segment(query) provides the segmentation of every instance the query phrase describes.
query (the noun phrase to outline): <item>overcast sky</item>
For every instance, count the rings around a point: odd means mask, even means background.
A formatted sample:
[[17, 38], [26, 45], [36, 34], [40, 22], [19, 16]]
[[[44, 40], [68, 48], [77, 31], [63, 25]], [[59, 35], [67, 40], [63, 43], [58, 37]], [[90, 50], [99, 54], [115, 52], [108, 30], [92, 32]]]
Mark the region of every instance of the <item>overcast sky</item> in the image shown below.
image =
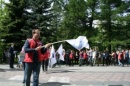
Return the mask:
[[8, 1], [10, 0], [5, 0], [6, 3], [10, 2]]

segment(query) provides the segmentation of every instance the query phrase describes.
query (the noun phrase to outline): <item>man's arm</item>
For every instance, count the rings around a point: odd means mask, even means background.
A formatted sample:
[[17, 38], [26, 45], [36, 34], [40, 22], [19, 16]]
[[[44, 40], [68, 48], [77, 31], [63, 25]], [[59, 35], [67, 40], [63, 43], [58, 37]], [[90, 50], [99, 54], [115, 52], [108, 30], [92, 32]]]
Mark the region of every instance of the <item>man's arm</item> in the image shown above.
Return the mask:
[[30, 48], [29, 42], [30, 41], [26, 40], [24, 45], [24, 49], [25, 53], [36, 52], [35, 48]]

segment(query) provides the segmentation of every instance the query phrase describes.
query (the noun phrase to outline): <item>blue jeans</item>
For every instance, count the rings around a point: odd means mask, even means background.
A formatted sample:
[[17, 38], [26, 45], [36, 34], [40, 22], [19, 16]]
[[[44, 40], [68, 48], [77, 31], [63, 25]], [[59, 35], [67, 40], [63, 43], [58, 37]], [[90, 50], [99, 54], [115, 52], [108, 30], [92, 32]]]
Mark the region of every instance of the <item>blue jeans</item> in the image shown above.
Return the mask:
[[79, 66], [83, 65], [83, 60], [84, 60], [81, 56], [79, 59]]
[[26, 86], [30, 86], [30, 81], [31, 75], [33, 72], [33, 86], [38, 86], [39, 80], [39, 76], [41, 64], [40, 62], [36, 63], [25, 63], [25, 80]]
[[26, 75], [25, 70], [25, 62], [22, 62], [23, 66], [24, 73], [23, 82], [24, 84], [25, 82], [25, 73]]
[[92, 57], [93, 56], [89, 56], [89, 62], [91, 66], [93, 66]]

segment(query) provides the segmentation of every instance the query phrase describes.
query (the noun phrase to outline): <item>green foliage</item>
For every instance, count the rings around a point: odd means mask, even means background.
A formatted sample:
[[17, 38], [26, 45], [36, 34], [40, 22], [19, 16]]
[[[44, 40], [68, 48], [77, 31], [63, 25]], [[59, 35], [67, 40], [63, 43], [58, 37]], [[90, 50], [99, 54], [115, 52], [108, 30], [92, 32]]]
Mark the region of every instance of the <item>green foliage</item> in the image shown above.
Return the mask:
[[99, 0], [100, 2], [100, 7], [101, 11], [99, 15], [99, 16], [101, 23], [101, 28], [104, 29], [104, 33], [105, 37], [103, 37], [107, 40], [104, 40], [106, 45], [109, 49], [109, 51], [111, 51], [111, 47], [113, 46], [116, 47], [114, 46], [118, 44], [121, 45], [119, 44], [123, 45], [124, 44], [123, 40], [124, 41], [126, 37], [125, 35], [123, 36], [121, 36], [127, 32], [125, 31], [127, 31], [125, 27], [127, 27], [123, 24], [127, 21], [124, 20], [124, 16], [121, 16], [126, 12], [125, 10], [130, 7], [129, 6], [126, 2], [125, 4], [125, 1], [119, 0], [114, 0], [116, 1], [110, 0]]
[[8, 34], [6, 29], [4, 28], [3, 27], [2, 23], [5, 19], [6, 17], [7, 19], [8, 11], [7, 13], [7, 8], [4, 8], [4, 0], [1, 0], [0, 5], [0, 30], [1, 34], [0, 35], [0, 62], [3, 56], [3, 51], [6, 47], [5, 43], [4, 45], [4, 41], [3, 37]]
[[[50, 42], [48, 41], [52, 40], [52, 36], [54, 36], [55, 30], [57, 28], [53, 28], [52, 22], [52, 18], [55, 16], [52, 14], [52, 10], [51, 7], [52, 1], [50, 0], [43, 0], [45, 1], [41, 0], [29, 0], [28, 2], [29, 6], [28, 4], [28, 10], [30, 10], [30, 12], [28, 12], [27, 17], [26, 28], [23, 29], [23, 32], [29, 37], [31, 37], [31, 33], [29, 36], [28, 31], [32, 32], [31, 31], [32, 29], [39, 28], [41, 31], [41, 37], [42, 41], [46, 42]], [[26, 30], [27, 27], [29, 30]]]
[[[86, 21], [85, 17], [86, 19], [85, 10], [85, 4], [83, 0], [79, 1], [75, 0], [71, 0], [69, 3], [69, 4], [66, 5], [67, 10], [65, 10], [64, 14], [64, 18], [62, 22], [61, 23], [61, 28], [60, 26], [59, 31], [62, 31], [59, 33], [63, 33], [60, 35], [62, 35], [61, 37], [71, 38], [75, 38], [80, 35], [82, 35], [81, 31], [82, 32], [85, 31], [85, 30], [87, 26], [88, 25], [82, 24], [86, 22]], [[66, 32], [63, 32], [64, 31]]]
[[[121, 46], [126, 47], [130, 46], [130, 39], [129, 41], [130, 33], [130, 28], [129, 30], [130, 24], [130, 7], [129, 0], [19, 0], [10, 0], [10, 3], [6, 4], [4, 8], [1, 8], [2, 10], [0, 17], [0, 30], [2, 33], [0, 36], [1, 39], [5, 38], [7, 43], [13, 42], [18, 43], [24, 44], [20, 42], [24, 40], [28, 37], [31, 38], [31, 30], [38, 27], [41, 31], [42, 32], [41, 37], [42, 41], [46, 43], [49, 42], [61, 41], [63, 40], [76, 38], [81, 35], [87, 37], [89, 41], [89, 43], [91, 47], [96, 46], [100, 47], [102, 49], [109, 48], [109, 52], [111, 49], [115, 49], [115, 47]], [[93, 22], [94, 20], [98, 20], [99, 24], [96, 25], [99, 27], [93, 27], [94, 23]], [[63, 43], [65, 48], [72, 48], [67, 43]], [[55, 45], [59, 47], [59, 44]]]
[[7, 8], [4, 8], [4, 1], [1, 0], [0, 5], [0, 32], [3, 32], [0, 34], [0, 38], [1, 40], [3, 36], [7, 35], [7, 30], [3, 27], [2, 23], [6, 18], [7, 20], [8, 15]]
[[4, 31], [5, 29], [7, 34], [3, 35], [3, 37], [1, 38], [5, 39], [6, 43], [9, 43], [14, 42], [15, 44], [20, 46], [21, 44], [21, 39], [22, 41], [25, 37], [22, 33], [21, 29], [24, 28], [25, 24], [25, 19], [23, 15], [24, 15], [26, 6], [26, 0], [19, 0], [21, 1], [17, 0], [10, 0], [10, 3], [5, 3], [5, 9], [6, 9], [8, 13], [7, 14], [2, 21], [2, 28], [4, 28]]

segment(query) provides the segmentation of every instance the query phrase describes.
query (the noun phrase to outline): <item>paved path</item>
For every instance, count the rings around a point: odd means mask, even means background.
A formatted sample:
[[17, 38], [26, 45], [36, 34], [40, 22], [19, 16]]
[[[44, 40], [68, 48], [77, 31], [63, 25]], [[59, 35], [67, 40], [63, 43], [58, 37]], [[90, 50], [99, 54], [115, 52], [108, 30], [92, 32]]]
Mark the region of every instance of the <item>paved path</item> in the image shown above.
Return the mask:
[[[49, 69], [49, 74], [46, 73], [41, 70], [40, 75], [39, 86], [130, 86], [130, 67], [125, 66], [127, 67], [109, 66], [94, 66], [96, 67], [85, 66], [81, 67], [77, 66], [70, 67], [63, 66], [59, 67]], [[12, 69], [10, 69], [8, 65], [0, 65], [0, 86], [23, 86], [22, 82], [23, 76], [23, 70], [18, 68]], [[32, 82], [32, 79], [31, 80]]]

